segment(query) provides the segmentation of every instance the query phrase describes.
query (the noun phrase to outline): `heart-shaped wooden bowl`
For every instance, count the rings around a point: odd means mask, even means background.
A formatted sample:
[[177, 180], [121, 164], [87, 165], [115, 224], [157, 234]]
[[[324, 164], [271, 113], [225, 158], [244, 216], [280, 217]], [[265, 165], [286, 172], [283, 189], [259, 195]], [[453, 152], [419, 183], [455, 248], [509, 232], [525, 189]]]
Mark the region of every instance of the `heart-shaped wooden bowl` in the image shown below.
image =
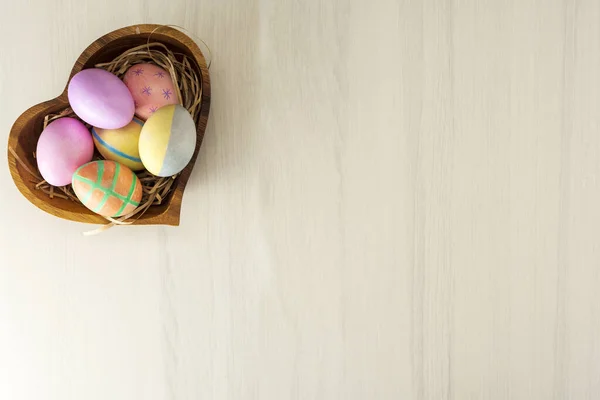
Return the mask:
[[[161, 42], [175, 53], [185, 54], [190, 61], [196, 61], [194, 67], [202, 78], [202, 100], [199, 121], [197, 121], [197, 138], [196, 147], [191, 161], [177, 178], [171, 193], [163, 204], [150, 207], [134, 224], [143, 225], [179, 225], [182, 196], [199, 151], [207, 124], [210, 104], [210, 84], [209, 73], [205, 58], [196, 43], [181, 31], [167, 26], [145, 24], [126, 27], [107, 34], [93, 42], [78, 58], [71, 72], [69, 80], [82, 69], [90, 68], [99, 63], [108, 62], [128, 49], [147, 43], [151, 35], [151, 42]], [[64, 90], [59, 97], [34, 106], [23, 113], [15, 122], [10, 132], [8, 158], [10, 172], [18, 189], [31, 203], [50, 214], [66, 219], [86, 223], [107, 224], [105, 219], [89, 210], [81, 204], [60, 198], [52, 198], [36, 188], [32, 178], [24, 166], [36, 172], [36, 162], [33, 156], [42, 129], [45, 116], [51, 113], [60, 112], [69, 106], [67, 95], [67, 85]], [[10, 149], [14, 151], [25, 166], [16, 160]]]

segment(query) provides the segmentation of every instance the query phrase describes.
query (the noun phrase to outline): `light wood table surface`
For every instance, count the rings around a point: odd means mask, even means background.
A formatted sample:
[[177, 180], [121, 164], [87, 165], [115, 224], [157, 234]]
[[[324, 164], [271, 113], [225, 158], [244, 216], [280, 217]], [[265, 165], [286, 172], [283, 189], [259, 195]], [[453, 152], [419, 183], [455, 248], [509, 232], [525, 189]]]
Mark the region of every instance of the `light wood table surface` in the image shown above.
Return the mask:
[[362, 400], [599, 399], [600, 388], [600, 2], [596, 0], [136, 0], [29, 0], [5, 2], [0, 20], [0, 130], [6, 143], [10, 126], [24, 109], [61, 93], [73, 62], [90, 42], [113, 29], [142, 22], [180, 25], [207, 42], [213, 51], [211, 116], [200, 156], [184, 196], [181, 227], [138, 227], [115, 229], [90, 238], [81, 235], [91, 227], [59, 220], [33, 207], [16, 191], [5, 164], [0, 178], [0, 400], [41, 400], [358, 399]]

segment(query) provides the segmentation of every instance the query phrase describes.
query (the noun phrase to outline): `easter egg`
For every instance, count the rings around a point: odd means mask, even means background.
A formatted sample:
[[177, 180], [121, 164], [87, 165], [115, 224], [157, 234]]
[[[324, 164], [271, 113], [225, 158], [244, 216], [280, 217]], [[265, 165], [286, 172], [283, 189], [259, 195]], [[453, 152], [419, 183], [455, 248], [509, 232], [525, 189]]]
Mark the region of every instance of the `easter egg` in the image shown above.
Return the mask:
[[175, 88], [169, 72], [153, 64], [138, 64], [129, 68], [123, 78], [123, 80], [131, 93], [135, 103], [135, 114], [146, 121], [156, 110], [166, 105], [179, 104]]
[[71, 183], [71, 178], [74, 172], [82, 165], [92, 160], [94, 149], [92, 138], [90, 133], [84, 124], [74, 118], [60, 118], [50, 123], [42, 132], [37, 143], [36, 156], [39, 171], [44, 179], [50, 184], [54, 186], [64, 186]]
[[112, 129], [92, 128], [92, 136], [97, 149], [104, 158], [121, 163], [134, 171], [144, 170], [144, 167], [139, 156], [138, 146], [140, 133], [144, 122], [135, 117], [129, 124], [124, 127], [117, 129]]
[[103, 216], [116, 217], [129, 213], [137, 208], [142, 198], [142, 186], [140, 180], [129, 168], [114, 161], [101, 160], [88, 163], [77, 169], [72, 177], [72, 186], [75, 193], [83, 205], [94, 212]]
[[132, 120], [135, 109], [134, 102], [130, 92], [123, 82], [116, 76], [103, 69], [92, 68], [83, 70], [73, 76], [68, 86], [68, 97], [71, 107], [77, 116], [92, 126], [107, 129], [117, 129], [126, 125]]
[[139, 152], [142, 162], [148, 171], [156, 176], [167, 177], [176, 174], [185, 168], [194, 154], [196, 143], [196, 126], [189, 112], [182, 105], [168, 105], [157, 110], [146, 122], [142, 128], [139, 141]]

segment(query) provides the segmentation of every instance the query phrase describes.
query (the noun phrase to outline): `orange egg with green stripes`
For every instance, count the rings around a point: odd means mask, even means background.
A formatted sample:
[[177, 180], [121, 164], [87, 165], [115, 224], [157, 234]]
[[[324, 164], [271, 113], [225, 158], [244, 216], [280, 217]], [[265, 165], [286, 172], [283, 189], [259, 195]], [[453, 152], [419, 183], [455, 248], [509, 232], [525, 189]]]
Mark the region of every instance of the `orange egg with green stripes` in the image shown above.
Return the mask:
[[95, 127], [92, 128], [92, 137], [96, 147], [100, 153], [105, 159], [115, 161], [120, 163], [135, 171], [143, 170], [144, 166], [140, 158], [138, 148], [140, 135], [144, 122], [139, 119], [134, 118], [129, 124], [121, 128], [115, 129], [103, 129]]
[[142, 197], [142, 184], [133, 171], [120, 163], [108, 160], [100, 160], [84, 164], [73, 174], [72, 185], [75, 193], [81, 202], [89, 209], [98, 214], [109, 217], [118, 217], [129, 213], [138, 207]]

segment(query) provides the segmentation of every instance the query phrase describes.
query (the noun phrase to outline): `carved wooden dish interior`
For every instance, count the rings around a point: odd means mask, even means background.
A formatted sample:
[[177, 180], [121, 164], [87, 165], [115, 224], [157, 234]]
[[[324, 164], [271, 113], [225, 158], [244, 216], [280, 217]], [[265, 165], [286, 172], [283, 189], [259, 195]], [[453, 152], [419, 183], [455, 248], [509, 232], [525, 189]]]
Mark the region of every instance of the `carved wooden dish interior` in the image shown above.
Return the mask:
[[[184, 190], [199, 152], [208, 118], [210, 102], [210, 83], [208, 70], [205, 58], [195, 42], [179, 30], [169, 27], [157, 25], [137, 25], [120, 29], [107, 34], [94, 42], [81, 54], [71, 72], [69, 79], [83, 69], [93, 67], [97, 64], [110, 61], [128, 49], [147, 43], [150, 36], [152, 42], [161, 42], [175, 53], [185, 54], [191, 62], [195, 62], [194, 66], [202, 80], [202, 99], [200, 115], [197, 123], [197, 141], [195, 151], [191, 161], [178, 177], [171, 193], [163, 204], [152, 206], [132, 224], [179, 225], [181, 204]], [[62, 111], [69, 106], [67, 95], [67, 85], [60, 96], [54, 99], [34, 106], [22, 114], [13, 125], [9, 137], [9, 148], [13, 149], [21, 160], [32, 171], [37, 171], [36, 162], [33, 156], [43, 126], [45, 115]], [[9, 168], [13, 179], [20, 192], [32, 203], [44, 211], [62, 218], [85, 223], [106, 224], [106, 220], [78, 203], [60, 198], [51, 198], [41, 191], [36, 189], [32, 177], [9, 151], [8, 156]]]

